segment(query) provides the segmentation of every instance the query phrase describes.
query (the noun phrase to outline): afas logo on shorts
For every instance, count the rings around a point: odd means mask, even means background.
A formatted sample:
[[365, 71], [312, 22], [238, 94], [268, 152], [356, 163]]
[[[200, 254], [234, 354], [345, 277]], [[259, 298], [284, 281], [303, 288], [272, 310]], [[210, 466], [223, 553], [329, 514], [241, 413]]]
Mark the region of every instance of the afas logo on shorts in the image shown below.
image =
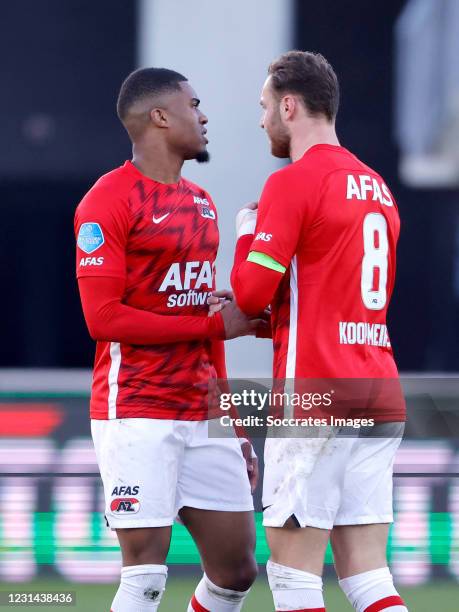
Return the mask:
[[137, 495], [139, 492], [139, 485], [133, 486], [126, 486], [122, 485], [124, 486], [116, 486], [113, 490], [111, 494], [112, 496], [133, 495]]
[[119, 513], [117, 514], [126, 513], [137, 513], [140, 508], [140, 503], [138, 499], [134, 498], [117, 498], [111, 501], [110, 509], [114, 513]]
[[[118, 514], [127, 513], [137, 513], [140, 508], [140, 503], [138, 499], [134, 497], [128, 497], [126, 496], [136, 495], [139, 493], [140, 485], [130, 486], [131, 485], [123, 486], [115, 486], [112, 492], [111, 496], [121, 496], [112, 500], [110, 506], [111, 511]], [[125, 495], [126, 497], [120, 497]]]

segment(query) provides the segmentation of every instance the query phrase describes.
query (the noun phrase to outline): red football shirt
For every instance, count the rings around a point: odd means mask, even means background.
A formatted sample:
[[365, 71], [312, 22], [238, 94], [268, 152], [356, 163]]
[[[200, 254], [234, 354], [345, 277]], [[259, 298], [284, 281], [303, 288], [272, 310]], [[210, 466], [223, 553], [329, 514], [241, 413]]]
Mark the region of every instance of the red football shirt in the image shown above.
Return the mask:
[[[274, 351], [274, 377], [278, 379], [399, 379], [386, 326], [386, 315], [394, 284], [396, 264], [396, 248], [400, 225], [396, 203], [383, 179], [343, 147], [322, 144], [311, 147], [302, 158], [271, 175], [266, 184], [259, 203], [256, 231], [250, 250], [268, 255], [287, 269], [276, 292], [272, 305], [272, 320]], [[404, 416], [404, 401], [395, 393], [396, 400], [387, 402], [387, 392], [395, 388], [389, 384], [385, 389], [379, 386], [380, 406], [375, 404], [365, 415], [383, 420], [402, 420]]]
[[[208, 317], [207, 297], [214, 287], [215, 265], [219, 239], [216, 209], [209, 195], [198, 186], [183, 178], [176, 184], [162, 184], [142, 175], [130, 161], [100, 178], [81, 201], [75, 214], [75, 231], [77, 238], [77, 277], [97, 276], [123, 278], [126, 285], [121, 303], [135, 308], [166, 316], [185, 315]], [[91, 401], [91, 419], [136, 417], [193, 420], [207, 419], [209, 380], [217, 377], [212, 363], [210, 339], [166, 344], [133, 345], [116, 342], [97, 341]]]

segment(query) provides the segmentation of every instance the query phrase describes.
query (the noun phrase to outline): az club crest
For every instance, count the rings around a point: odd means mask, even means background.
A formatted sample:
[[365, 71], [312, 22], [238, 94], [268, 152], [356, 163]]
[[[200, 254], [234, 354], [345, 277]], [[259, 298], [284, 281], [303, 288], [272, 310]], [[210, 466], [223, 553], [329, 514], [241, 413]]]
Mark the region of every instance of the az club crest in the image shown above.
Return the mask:
[[201, 206], [201, 216], [205, 218], [214, 219], [216, 218], [215, 213], [210, 207], [203, 204]]
[[215, 212], [211, 209], [210, 204], [207, 198], [203, 198], [195, 196], [193, 197], [194, 204], [198, 205], [202, 217], [212, 219], [214, 220], [216, 217]]
[[140, 508], [140, 503], [138, 499], [134, 498], [117, 498], [111, 501], [110, 508], [111, 512], [118, 514], [130, 514], [137, 513]]

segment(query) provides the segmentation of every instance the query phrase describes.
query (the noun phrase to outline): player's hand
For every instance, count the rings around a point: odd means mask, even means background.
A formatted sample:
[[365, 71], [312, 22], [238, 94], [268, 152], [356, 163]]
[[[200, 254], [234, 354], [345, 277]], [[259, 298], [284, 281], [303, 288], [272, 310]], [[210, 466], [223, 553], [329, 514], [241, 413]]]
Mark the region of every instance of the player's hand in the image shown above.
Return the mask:
[[250, 234], [254, 234], [255, 232], [257, 218], [257, 214], [258, 202], [253, 202], [248, 204], [243, 208], [239, 211], [236, 217], [236, 229], [237, 239], [244, 235]]
[[251, 488], [252, 495], [257, 487], [259, 475], [258, 459], [255, 453], [252, 445], [249, 440], [244, 439], [240, 439], [242, 453], [246, 462], [248, 476]]
[[217, 312], [221, 311], [229, 301], [230, 302], [234, 300], [234, 296], [232, 291], [224, 289], [212, 292], [207, 301], [209, 308], [208, 316], [213, 316]]
[[266, 326], [267, 324], [265, 320], [261, 318], [250, 319], [240, 310], [235, 301], [227, 301], [224, 305], [220, 312], [224, 323], [225, 331], [225, 339], [229, 340], [238, 337], [248, 335], [256, 335], [258, 326]]

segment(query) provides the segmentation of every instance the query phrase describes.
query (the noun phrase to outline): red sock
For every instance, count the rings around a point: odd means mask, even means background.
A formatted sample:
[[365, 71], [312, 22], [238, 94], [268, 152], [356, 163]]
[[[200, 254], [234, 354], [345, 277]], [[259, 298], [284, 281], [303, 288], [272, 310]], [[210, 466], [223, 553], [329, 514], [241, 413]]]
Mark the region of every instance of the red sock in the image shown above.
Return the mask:
[[192, 609], [196, 612], [211, 612], [205, 608], [204, 608], [197, 600], [195, 595], [194, 594], [191, 600], [191, 605]]
[[[326, 608], [324, 607], [320, 608], [311, 608], [296, 610], [286, 611], [282, 611], [283, 612], [326, 612]], [[280, 612], [280, 611], [276, 611], [276, 612]]]
[[393, 595], [395, 596], [390, 596], [379, 600], [367, 607], [364, 612], [380, 612], [389, 608], [396, 606], [405, 606], [405, 604], [401, 597], [397, 595]]

